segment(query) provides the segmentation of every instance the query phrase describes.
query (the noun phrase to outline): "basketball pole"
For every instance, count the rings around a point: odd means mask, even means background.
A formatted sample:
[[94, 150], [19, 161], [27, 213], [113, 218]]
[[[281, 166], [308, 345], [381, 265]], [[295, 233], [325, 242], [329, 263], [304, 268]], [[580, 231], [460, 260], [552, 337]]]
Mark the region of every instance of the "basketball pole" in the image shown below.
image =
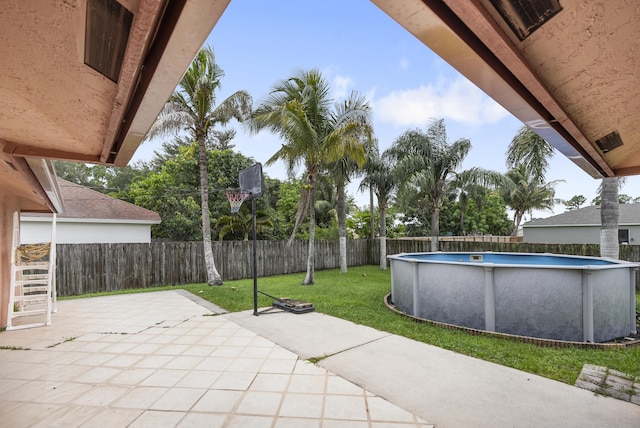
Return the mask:
[[258, 298], [257, 277], [257, 238], [256, 231], [257, 227], [256, 222], [256, 199], [252, 196], [252, 229], [253, 251], [253, 287], [254, 309], [253, 315], [258, 317], [257, 302]]

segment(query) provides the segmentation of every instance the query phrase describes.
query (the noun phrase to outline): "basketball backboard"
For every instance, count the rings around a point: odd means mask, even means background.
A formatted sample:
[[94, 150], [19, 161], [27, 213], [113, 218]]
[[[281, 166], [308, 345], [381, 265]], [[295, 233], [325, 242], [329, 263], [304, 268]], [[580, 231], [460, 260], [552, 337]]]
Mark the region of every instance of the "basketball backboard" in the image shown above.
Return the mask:
[[257, 163], [239, 172], [239, 186], [242, 191], [246, 191], [250, 193], [250, 198], [254, 198], [262, 196], [264, 188], [264, 180], [261, 163]]

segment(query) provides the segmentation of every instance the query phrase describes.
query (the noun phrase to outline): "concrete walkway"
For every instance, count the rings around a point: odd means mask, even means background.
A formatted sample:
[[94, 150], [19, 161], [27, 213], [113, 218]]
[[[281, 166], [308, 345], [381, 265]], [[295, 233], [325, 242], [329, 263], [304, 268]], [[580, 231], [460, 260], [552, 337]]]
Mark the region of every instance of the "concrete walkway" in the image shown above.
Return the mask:
[[[273, 311], [254, 317], [251, 312], [223, 314], [221, 309], [175, 291], [158, 292], [61, 301], [50, 327], [0, 333], [0, 425], [15, 427], [106, 427], [315, 427], [319, 428], [448, 427], [640, 427], [640, 406], [601, 396], [571, 386], [451, 352], [318, 313], [298, 315]], [[320, 359], [315, 365], [308, 362], [308, 358]]]
[[570, 385], [456, 353], [318, 313], [298, 315], [287, 313], [266, 314], [255, 317], [249, 312], [227, 314], [228, 318], [304, 358], [321, 358], [317, 365], [440, 427], [640, 427], [640, 406], [596, 394]]

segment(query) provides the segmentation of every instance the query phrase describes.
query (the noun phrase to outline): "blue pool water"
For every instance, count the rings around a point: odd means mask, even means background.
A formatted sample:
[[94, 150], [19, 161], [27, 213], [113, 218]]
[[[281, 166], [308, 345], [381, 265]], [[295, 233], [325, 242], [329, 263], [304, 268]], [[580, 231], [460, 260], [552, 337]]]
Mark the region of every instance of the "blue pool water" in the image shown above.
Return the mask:
[[615, 263], [610, 261], [597, 258], [571, 257], [571, 256], [566, 257], [558, 255], [530, 254], [486, 253], [477, 254], [472, 253], [420, 253], [416, 254], [405, 254], [400, 257], [424, 261], [459, 262], [482, 263], [491, 263], [507, 265], [542, 265], [565, 266], [600, 266], [615, 265]]

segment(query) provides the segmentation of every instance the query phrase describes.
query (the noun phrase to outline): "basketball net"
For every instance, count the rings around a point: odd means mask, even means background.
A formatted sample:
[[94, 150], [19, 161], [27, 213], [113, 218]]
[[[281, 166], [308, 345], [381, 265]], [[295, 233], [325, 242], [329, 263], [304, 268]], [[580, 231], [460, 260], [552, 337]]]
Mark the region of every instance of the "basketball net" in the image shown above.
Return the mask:
[[239, 190], [229, 190], [225, 192], [230, 204], [232, 213], [238, 213], [239, 210], [243, 202], [250, 196], [250, 192]]

